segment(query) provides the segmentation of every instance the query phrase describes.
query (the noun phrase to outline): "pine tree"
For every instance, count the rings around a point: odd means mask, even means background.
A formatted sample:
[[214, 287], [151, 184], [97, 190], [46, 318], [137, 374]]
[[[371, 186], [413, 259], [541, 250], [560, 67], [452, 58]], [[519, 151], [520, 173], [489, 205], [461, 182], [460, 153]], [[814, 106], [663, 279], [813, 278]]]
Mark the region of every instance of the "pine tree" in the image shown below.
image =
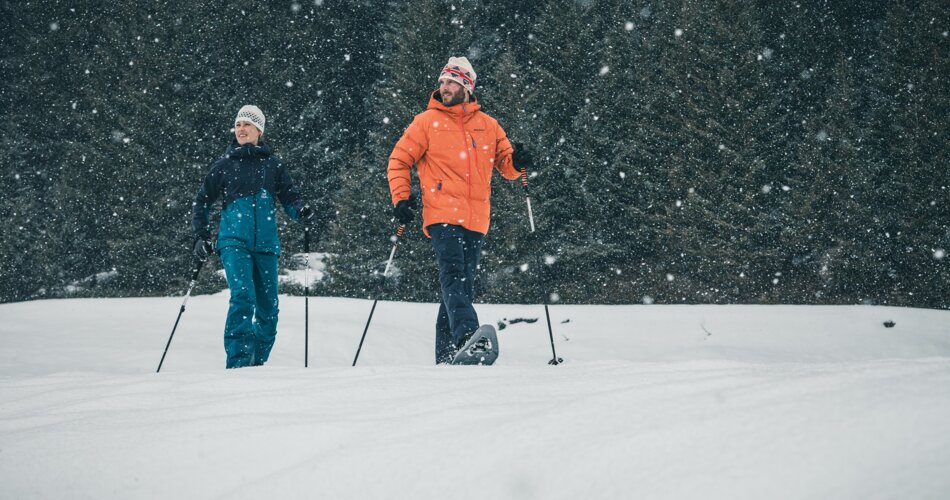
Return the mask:
[[948, 270], [940, 254], [950, 240], [946, 202], [950, 179], [946, 169], [948, 126], [946, 118], [950, 103], [946, 90], [946, 76], [950, 67], [946, 55], [946, 27], [938, 25], [937, 20], [946, 20], [946, 9], [931, 3], [911, 5], [907, 2], [897, 2], [889, 9], [880, 37], [881, 54], [875, 86], [876, 92], [871, 115], [875, 131], [869, 142], [881, 160], [872, 171], [876, 194], [873, 200], [876, 221], [874, 251], [888, 277], [886, 285], [873, 288], [883, 302], [898, 305], [914, 303], [946, 308], [946, 298], [938, 291], [945, 288]]

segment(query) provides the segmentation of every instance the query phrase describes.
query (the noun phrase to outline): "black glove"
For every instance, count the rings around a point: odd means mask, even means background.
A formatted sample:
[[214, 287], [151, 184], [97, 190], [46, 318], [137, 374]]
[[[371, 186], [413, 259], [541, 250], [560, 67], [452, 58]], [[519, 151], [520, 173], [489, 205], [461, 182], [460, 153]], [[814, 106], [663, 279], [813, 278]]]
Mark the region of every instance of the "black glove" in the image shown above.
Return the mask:
[[532, 157], [529, 151], [520, 143], [516, 143], [514, 146], [514, 151], [512, 157], [515, 169], [521, 171], [526, 170], [534, 170], [534, 165]]
[[299, 218], [301, 222], [308, 222], [312, 220], [315, 215], [314, 211], [309, 204], [304, 204], [298, 211]]
[[408, 224], [412, 222], [414, 218], [414, 210], [417, 206], [414, 196], [410, 196], [410, 198], [406, 200], [401, 200], [394, 206], [393, 211], [394, 217], [402, 224]]
[[204, 262], [213, 251], [213, 246], [210, 238], [202, 237], [198, 237], [195, 241], [193, 252], [195, 256], [199, 261]]

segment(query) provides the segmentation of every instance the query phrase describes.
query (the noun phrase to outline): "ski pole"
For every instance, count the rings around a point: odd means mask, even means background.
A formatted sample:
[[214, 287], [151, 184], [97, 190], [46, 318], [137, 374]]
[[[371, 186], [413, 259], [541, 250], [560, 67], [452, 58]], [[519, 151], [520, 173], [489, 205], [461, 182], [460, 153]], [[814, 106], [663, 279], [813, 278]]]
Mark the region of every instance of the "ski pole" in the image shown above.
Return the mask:
[[528, 187], [527, 173], [527, 169], [523, 168], [521, 171], [521, 176], [523, 188], [525, 193], [525, 197], [529, 219], [530, 227], [530, 232], [533, 233], [535, 232], [535, 227], [532, 208]]
[[[369, 327], [381, 292], [382, 282], [381, 282], [368, 317], [352, 366], [356, 366], [357, 361]], [[399, 239], [403, 234], [405, 230], [405, 224], [401, 224], [397, 230], [393, 239], [393, 246], [390, 253], [389, 258], [385, 267], [382, 278], [384, 280], [388, 277], [388, 273], [394, 258], [395, 253], [399, 242]]]
[[179, 323], [180, 319], [186, 308], [186, 304], [195, 285], [202, 266], [203, 266], [205, 260], [196, 259], [196, 265], [188, 288], [181, 306], [177, 317], [167, 343], [156, 372], [159, 373], [173, 337]]
[[[547, 293], [544, 286], [544, 281], [541, 275], [543, 263], [539, 254], [538, 259], [538, 275], [542, 290], [542, 296], [546, 317], [549, 336], [552, 352], [552, 358], [548, 363], [552, 365], [556, 365], [564, 361], [558, 357], [556, 353], [549, 311]], [[531, 234], [535, 233], [535, 227], [530, 197], [528, 187], [527, 169], [522, 167], [521, 172], [522, 185], [524, 190], [529, 219]], [[521, 148], [520, 143], [517, 147]]]
[[309, 258], [310, 254], [309, 241], [309, 226], [305, 226], [304, 231], [304, 237], [305, 265], [305, 330], [305, 368], [308, 367], [309, 341], [309, 334], [308, 330], [309, 326]]

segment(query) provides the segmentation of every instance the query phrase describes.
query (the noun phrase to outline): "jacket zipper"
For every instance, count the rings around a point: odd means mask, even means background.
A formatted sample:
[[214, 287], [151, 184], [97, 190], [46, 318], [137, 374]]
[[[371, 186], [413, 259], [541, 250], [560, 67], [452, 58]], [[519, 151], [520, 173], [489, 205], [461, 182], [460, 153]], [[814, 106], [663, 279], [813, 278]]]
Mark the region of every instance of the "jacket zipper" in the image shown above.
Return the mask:
[[[462, 145], [467, 151], [466, 156], [468, 163], [468, 177], [467, 181], [468, 187], [468, 213], [466, 221], [471, 224], [472, 218], [472, 177], [473, 173], [472, 164], [472, 156], [474, 153], [474, 147], [469, 151], [468, 138], [468, 134], [464, 127], [463, 116], [465, 115], [460, 115], [458, 121], [462, 137]], [[465, 108], [463, 104], [463, 113], [465, 112]]]
[[252, 204], [254, 224], [253, 241], [253, 247], [254, 251], [258, 251], [258, 244], [257, 240], [258, 230], [258, 216], [257, 205], [258, 197], [264, 189], [264, 182], [266, 174], [266, 167], [261, 164], [261, 187], [255, 195]]

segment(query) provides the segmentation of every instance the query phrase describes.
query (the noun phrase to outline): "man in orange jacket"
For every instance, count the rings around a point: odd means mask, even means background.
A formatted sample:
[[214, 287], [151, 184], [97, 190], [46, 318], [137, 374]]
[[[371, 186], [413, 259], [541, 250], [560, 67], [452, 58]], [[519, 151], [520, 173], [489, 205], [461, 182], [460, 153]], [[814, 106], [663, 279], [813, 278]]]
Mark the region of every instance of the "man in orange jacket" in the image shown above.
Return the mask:
[[396, 144], [389, 158], [388, 175], [395, 217], [402, 224], [409, 224], [414, 218], [414, 202], [411, 198], [411, 168], [415, 164], [419, 176], [423, 207], [423, 231], [431, 240], [437, 257], [442, 298], [436, 325], [435, 363], [450, 363], [458, 351], [472, 347], [467, 345], [479, 324], [473, 305], [475, 280], [483, 239], [489, 228], [492, 171], [496, 169], [507, 179], [514, 180], [522, 174], [519, 170], [530, 167], [531, 159], [525, 150], [514, 151], [504, 131], [495, 119], [481, 111], [474, 94], [476, 74], [466, 57], [451, 57], [439, 76], [439, 88], [431, 94], [426, 111], [417, 115]]

